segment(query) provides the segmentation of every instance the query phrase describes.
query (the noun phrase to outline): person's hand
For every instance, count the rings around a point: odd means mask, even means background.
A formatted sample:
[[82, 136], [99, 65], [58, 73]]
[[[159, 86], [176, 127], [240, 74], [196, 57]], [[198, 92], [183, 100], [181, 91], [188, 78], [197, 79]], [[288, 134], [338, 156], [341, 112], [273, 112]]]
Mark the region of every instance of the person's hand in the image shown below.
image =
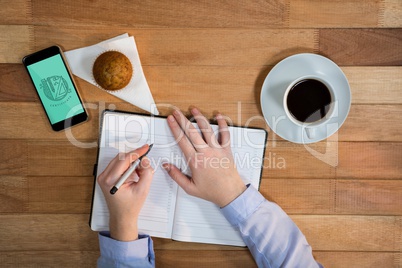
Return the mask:
[[128, 178], [125, 182], [114, 195], [110, 195], [110, 190], [132, 163], [145, 153], [150, 146], [145, 145], [129, 153], [120, 153], [113, 159], [102, 173], [98, 176], [97, 180], [105, 197], [109, 210], [110, 218], [109, 222], [110, 236], [114, 239], [121, 241], [132, 241], [138, 239], [138, 229], [137, 224], [138, 216], [148, 194], [153, 175], [153, 170], [147, 157], [143, 157], [139, 166]]
[[180, 111], [176, 110], [167, 119], [170, 128], [189, 164], [192, 173], [192, 177], [185, 176], [176, 166], [166, 163], [162, 164], [173, 180], [189, 194], [212, 202], [223, 208], [241, 194], [246, 188], [235, 167], [230, 145], [230, 135], [227, 124], [224, 118], [219, 113], [216, 118], [219, 128], [219, 142], [206, 118], [201, 114], [197, 108], [193, 108], [191, 111], [202, 133], [202, 137], [191, 123]]

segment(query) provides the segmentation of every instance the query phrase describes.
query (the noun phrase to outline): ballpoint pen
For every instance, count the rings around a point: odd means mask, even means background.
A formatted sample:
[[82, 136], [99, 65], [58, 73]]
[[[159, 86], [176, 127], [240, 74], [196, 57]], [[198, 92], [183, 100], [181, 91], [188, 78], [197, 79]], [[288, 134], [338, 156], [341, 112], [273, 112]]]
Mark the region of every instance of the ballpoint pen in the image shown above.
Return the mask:
[[153, 145], [154, 144], [151, 144], [146, 152], [146, 153], [141, 156], [136, 160], [132, 164], [126, 171], [118, 181], [113, 187], [110, 191], [110, 194], [114, 195], [117, 191], [126, 180], [138, 166], [144, 156], [146, 156], [150, 151]]

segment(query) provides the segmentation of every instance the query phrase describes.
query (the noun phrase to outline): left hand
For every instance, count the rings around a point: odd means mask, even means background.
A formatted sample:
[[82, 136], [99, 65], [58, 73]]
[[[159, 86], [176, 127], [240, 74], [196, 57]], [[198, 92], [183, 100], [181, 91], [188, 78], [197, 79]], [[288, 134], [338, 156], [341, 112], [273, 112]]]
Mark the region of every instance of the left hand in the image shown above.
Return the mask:
[[189, 194], [212, 202], [220, 207], [224, 207], [231, 202], [245, 191], [246, 187], [239, 174], [235, 166], [233, 156], [230, 145], [230, 133], [226, 122], [222, 115], [218, 114], [216, 117], [219, 128], [219, 136], [215, 135], [208, 121], [200, 112], [197, 108], [193, 108], [191, 112], [195, 118], [202, 133], [202, 136], [184, 115], [180, 111], [176, 110], [167, 118], [168, 124], [178, 144], [186, 158], [193, 177], [188, 177], [172, 164], [164, 163], [163, 166], [173, 180]]
[[[114, 239], [121, 241], [132, 241], [138, 239], [138, 225], [137, 227], [138, 216], [148, 194], [153, 176], [153, 170], [147, 157], [143, 157], [141, 162], [137, 169], [128, 178], [125, 182], [114, 195], [110, 195], [110, 190], [129, 167], [135, 161], [148, 150], [149, 146], [145, 145], [129, 153], [120, 153], [113, 159], [102, 173], [98, 176], [97, 180], [105, 197], [109, 210], [110, 218], [109, 222], [110, 236]], [[138, 182], [133, 181], [139, 177]]]

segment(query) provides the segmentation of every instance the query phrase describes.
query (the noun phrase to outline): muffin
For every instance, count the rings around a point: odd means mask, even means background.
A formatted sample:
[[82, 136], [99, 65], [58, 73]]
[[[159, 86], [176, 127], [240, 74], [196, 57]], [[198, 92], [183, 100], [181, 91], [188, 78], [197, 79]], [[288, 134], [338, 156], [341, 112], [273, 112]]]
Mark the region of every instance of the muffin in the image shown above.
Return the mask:
[[98, 56], [94, 63], [93, 68], [93, 75], [96, 82], [100, 87], [106, 90], [115, 91], [124, 88], [130, 81], [133, 74], [133, 68], [131, 63], [129, 59], [123, 54], [119, 52], [115, 51], [108, 51]]

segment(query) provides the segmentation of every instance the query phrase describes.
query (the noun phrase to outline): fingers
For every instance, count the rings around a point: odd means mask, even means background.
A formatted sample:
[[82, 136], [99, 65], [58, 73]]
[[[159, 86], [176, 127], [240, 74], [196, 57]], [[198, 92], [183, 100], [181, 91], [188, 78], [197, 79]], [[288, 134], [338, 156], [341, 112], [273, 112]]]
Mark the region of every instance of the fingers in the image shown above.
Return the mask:
[[177, 123], [188, 138], [191, 143], [196, 150], [204, 148], [208, 147], [202, 137], [198, 131], [193, 125], [180, 111], [176, 110], [172, 113]]
[[221, 114], [217, 114], [216, 117], [217, 122], [219, 127], [219, 138], [220, 144], [223, 148], [230, 147], [230, 134], [228, 126], [226, 122], [226, 121]]
[[197, 108], [193, 108], [191, 111], [203, 135], [205, 141], [209, 146], [213, 147], [217, 147], [217, 141], [214, 133], [208, 121], [200, 112]]
[[146, 144], [141, 147], [129, 152], [125, 154], [125, 158], [128, 160], [129, 164], [132, 163], [147, 152], [149, 148], [149, 146], [150, 145]]
[[176, 120], [174, 116], [170, 115], [169, 115], [167, 119], [168, 123], [173, 135], [178, 143], [179, 146], [183, 152], [186, 157], [187, 158], [194, 154], [195, 150], [193, 146], [186, 136], [184, 132]]
[[175, 166], [171, 164], [165, 163], [161, 165], [168, 173], [173, 180], [187, 193], [191, 195], [194, 191], [194, 186], [189, 178], [185, 175]]
[[108, 186], [114, 185], [117, 181], [129, 167], [131, 163], [138, 159], [142, 155], [146, 153], [150, 145], [146, 144], [145, 145], [133, 151], [126, 153], [121, 153], [117, 154], [98, 178], [98, 181], [104, 183]]

